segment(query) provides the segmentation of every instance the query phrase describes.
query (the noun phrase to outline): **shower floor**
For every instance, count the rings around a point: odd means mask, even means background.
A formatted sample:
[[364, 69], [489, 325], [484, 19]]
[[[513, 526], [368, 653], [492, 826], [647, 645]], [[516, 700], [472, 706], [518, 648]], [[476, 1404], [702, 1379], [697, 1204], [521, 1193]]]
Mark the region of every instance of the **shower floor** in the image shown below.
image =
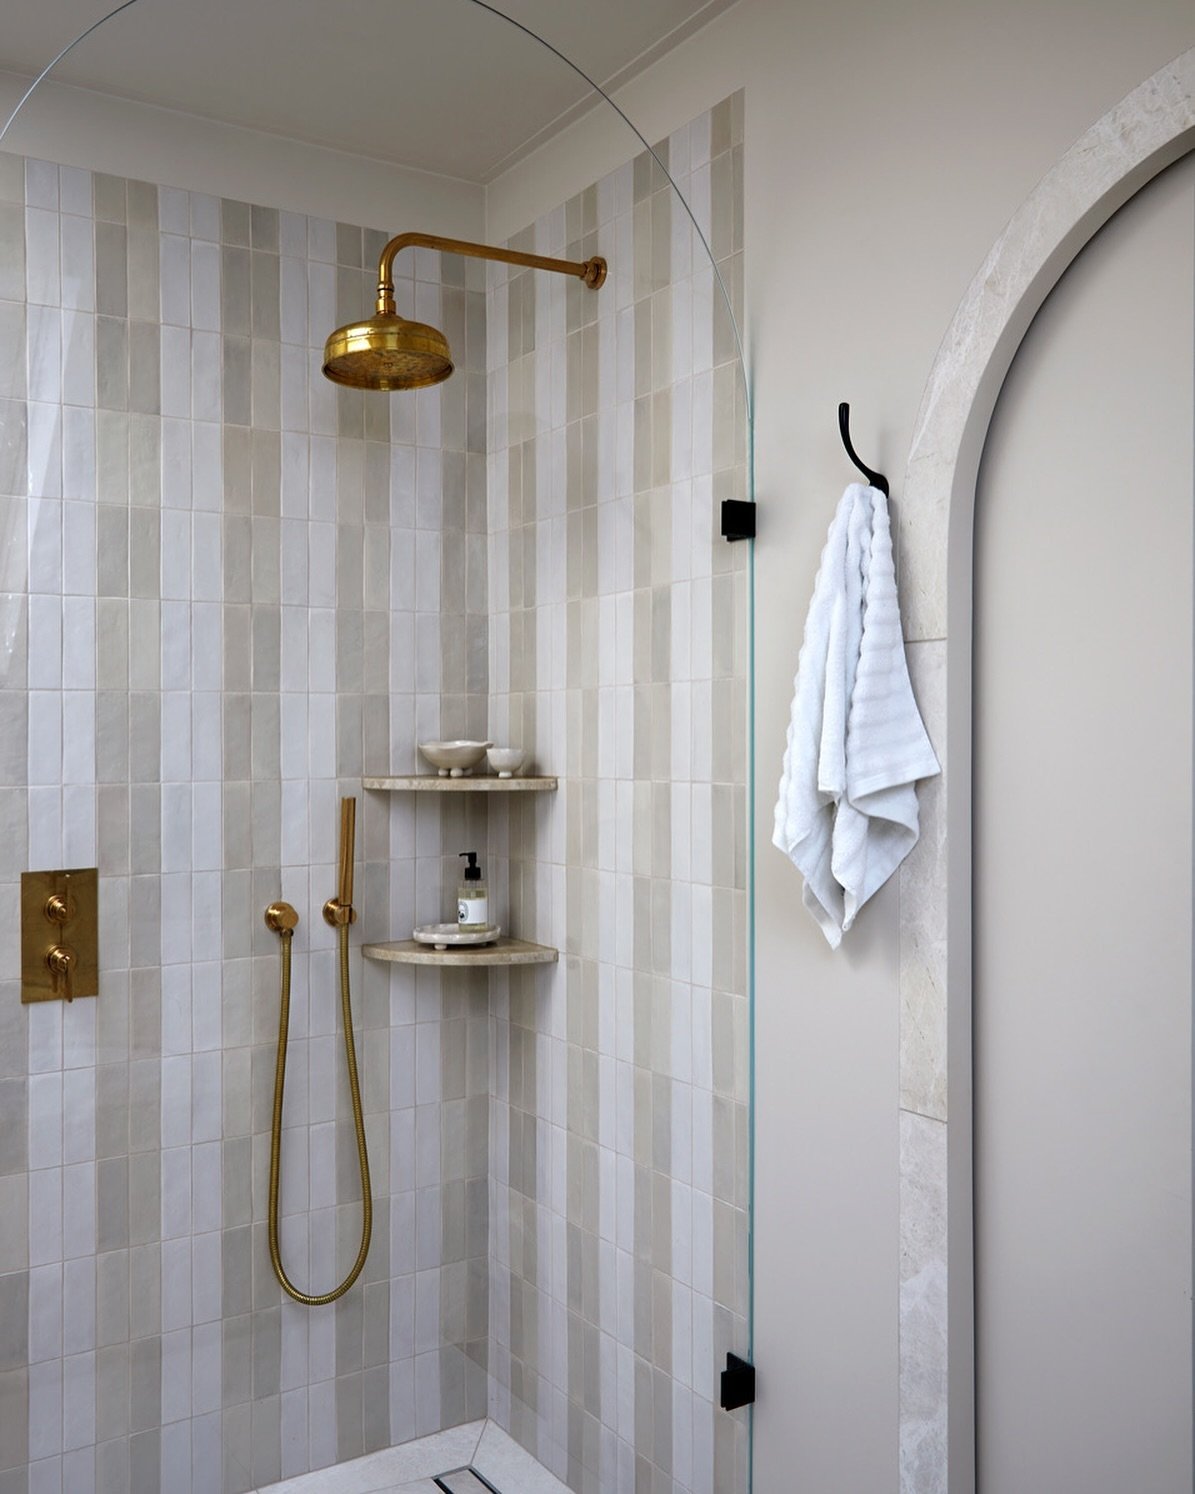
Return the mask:
[[256, 1494], [569, 1494], [568, 1488], [491, 1421], [477, 1421], [357, 1459], [291, 1478], [261, 1488]]

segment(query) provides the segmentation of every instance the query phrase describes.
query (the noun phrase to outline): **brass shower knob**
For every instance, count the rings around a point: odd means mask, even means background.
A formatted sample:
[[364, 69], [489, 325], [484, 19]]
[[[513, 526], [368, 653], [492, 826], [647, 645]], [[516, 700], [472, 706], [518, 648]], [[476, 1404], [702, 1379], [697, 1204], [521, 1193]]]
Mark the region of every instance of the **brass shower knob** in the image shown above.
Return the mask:
[[55, 945], [46, 954], [46, 964], [53, 977], [56, 989], [61, 988], [62, 995], [66, 1001], [73, 1002], [72, 973], [78, 962], [78, 958], [74, 950], [68, 947]]
[[68, 894], [64, 895], [54, 894], [47, 901], [45, 905], [45, 916], [49, 921], [60, 924], [67, 922], [72, 917], [73, 911], [72, 902]]

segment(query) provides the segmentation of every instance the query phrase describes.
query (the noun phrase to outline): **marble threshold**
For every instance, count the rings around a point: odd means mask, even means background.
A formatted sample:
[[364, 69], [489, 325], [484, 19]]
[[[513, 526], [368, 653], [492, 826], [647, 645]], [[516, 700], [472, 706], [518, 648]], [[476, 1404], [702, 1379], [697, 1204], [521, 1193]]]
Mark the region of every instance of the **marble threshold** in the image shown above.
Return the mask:
[[434, 1482], [437, 1476], [472, 1468], [501, 1494], [569, 1494], [567, 1487], [491, 1420], [479, 1420], [356, 1459], [264, 1486], [255, 1494], [443, 1494], [442, 1487]]

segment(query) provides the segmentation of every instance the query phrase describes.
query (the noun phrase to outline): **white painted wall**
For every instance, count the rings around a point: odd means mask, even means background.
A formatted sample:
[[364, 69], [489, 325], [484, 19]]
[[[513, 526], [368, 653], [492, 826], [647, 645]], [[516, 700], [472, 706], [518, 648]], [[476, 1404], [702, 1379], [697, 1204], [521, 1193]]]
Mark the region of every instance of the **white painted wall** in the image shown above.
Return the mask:
[[[747, 88], [746, 327], [757, 406], [757, 492], [763, 506], [758, 554], [759, 1120], [757, 1251], [757, 1490], [890, 1494], [897, 1486], [897, 909], [894, 889], [880, 896], [835, 957], [800, 908], [796, 878], [770, 847], [771, 806], [804, 608], [831, 508], [850, 472], [836, 442], [835, 402], [850, 399], [857, 447], [898, 484], [920, 396], [936, 347], [969, 280], [1008, 217], [1068, 144], [1132, 87], [1195, 42], [1195, 14], [1186, 0], [985, 0], [965, 7], [952, 0], [838, 0], [744, 0], [640, 77], [619, 98], [653, 140], [740, 87]], [[14, 150], [355, 222], [410, 224], [476, 237], [483, 219], [472, 187], [462, 201], [437, 182], [426, 199], [384, 167], [261, 136], [250, 145], [241, 131], [201, 145], [202, 123], [150, 130], [91, 115], [54, 136], [47, 125], [5, 141]], [[625, 127], [591, 117], [488, 190], [486, 234], [499, 239], [630, 154]]]

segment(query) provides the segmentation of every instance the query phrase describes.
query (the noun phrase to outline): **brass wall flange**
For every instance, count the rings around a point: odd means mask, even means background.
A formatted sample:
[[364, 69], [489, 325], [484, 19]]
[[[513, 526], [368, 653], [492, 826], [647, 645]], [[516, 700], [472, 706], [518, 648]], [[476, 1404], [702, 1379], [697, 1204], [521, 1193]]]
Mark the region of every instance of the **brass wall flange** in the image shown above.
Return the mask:
[[279, 934], [292, 934], [299, 922], [299, 915], [292, 905], [280, 900], [270, 904], [265, 911], [264, 920], [270, 930]]

